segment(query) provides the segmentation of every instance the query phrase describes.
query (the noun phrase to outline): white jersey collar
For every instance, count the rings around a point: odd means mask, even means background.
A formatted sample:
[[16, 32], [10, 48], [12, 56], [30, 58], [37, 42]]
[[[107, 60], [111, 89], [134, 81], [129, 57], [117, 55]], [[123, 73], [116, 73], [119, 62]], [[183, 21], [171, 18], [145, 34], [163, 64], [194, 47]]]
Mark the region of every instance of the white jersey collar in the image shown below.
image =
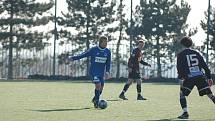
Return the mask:
[[105, 50], [106, 48], [103, 49], [98, 46], [96, 46], [100, 49], [98, 50]]

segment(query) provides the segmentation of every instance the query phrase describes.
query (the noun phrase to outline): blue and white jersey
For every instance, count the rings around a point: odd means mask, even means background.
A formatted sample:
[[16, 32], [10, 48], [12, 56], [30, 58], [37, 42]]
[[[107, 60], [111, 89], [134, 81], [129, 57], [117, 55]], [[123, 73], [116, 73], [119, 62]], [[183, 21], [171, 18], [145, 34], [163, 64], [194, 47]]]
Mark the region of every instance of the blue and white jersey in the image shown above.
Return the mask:
[[[187, 79], [190, 78], [198, 76], [202, 76], [207, 75], [205, 76], [209, 79], [211, 79], [211, 74], [209, 69], [203, 58], [199, 53], [199, 52], [196, 51], [191, 49], [186, 49], [184, 50], [178, 54], [177, 59], [177, 69], [179, 78]], [[203, 73], [202, 69], [204, 70], [205, 74]]]
[[94, 47], [93, 47], [85, 52], [79, 55], [71, 57], [74, 60], [78, 60], [85, 57], [91, 57], [91, 58], [90, 75], [93, 76], [103, 77], [104, 76], [104, 72], [108, 72], [110, 73], [111, 57], [111, 53], [109, 49], [105, 48], [103, 49], [98, 46]]

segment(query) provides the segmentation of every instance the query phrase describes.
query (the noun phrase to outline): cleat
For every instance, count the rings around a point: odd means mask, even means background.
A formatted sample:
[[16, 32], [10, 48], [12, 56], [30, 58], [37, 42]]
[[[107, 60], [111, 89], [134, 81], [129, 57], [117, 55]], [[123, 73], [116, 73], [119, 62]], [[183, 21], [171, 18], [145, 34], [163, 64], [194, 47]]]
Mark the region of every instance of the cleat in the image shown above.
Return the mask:
[[119, 98], [124, 100], [128, 100], [125, 96], [124, 94], [120, 94], [119, 97]]
[[183, 114], [177, 117], [177, 118], [182, 119], [188, 119], [189, 117], [189, 116], [188, 112], [184, 112]]
[[94, 108], [98, 108], [98, 101], [95, 100], [95, 98], [94, 96], [91, 102], [94, 104]]
[[137, 100], [148, 100], [145, 98], [140, 95], [138, 95], [137, 98]]
[[95, 97], [92, 97], [94, 98], [90, 101], [93, 103], [95, 102]]
[[94, 101], [94, 108], [98, 108], [98, 102], [96, 101]]

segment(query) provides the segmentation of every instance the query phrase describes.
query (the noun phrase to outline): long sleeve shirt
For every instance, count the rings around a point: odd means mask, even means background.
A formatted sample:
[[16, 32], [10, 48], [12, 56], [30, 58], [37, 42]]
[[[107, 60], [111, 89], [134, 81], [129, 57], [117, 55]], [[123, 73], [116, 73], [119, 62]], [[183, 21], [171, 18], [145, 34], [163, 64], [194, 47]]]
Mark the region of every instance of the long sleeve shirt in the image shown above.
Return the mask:
[[103, 77], [105, 72], [109, 72], [110, 74], [111, 60], [111, 53], [109, 49], [105, 48], [103, 49], [98, 46], [95, 47], [93, 47], [85, 52], [79, 55], [71, 57], [72, 60], [78, 60], [85, 57], [91, 57], [91, 58], [90, 75], [95, 76]]
[[128, 67], [132, 69], [132, 72], [136, 73], [140, 73], [139, 68], [140, 68], [139, 63], [140, 63], [144, 65], [150, 65], [148, 63], [143, 61], [142, 58], [143, 58], [141, 50], [138, 48], [134, 48], [136, 49], [133, 49], [131, 57], [129, 59], [128, 63]]
[[204, 69], [206, 77], [209, 79], [211, 79], [211, 73], [209, 69], [202, 56], [196, 51], [188, 48], [184, 50], [177, 55], [177, 64], [178, 78], [183, 79], [188, 79], [197, 76], [204, 76], [202, 69]]

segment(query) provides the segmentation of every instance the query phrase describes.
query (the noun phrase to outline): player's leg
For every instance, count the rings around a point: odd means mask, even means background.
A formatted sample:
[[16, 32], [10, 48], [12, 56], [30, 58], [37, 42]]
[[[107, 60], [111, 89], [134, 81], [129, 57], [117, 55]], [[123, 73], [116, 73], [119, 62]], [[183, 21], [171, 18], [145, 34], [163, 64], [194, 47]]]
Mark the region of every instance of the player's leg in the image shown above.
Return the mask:
[[181, 119], [185, 119], [189, 118], [188, 110], [187, 105], [186, 95], [187, 96], [188, 96], [192, 90], [194, 86], [194, 84], [193, 80], [188, 80], [182, 81], [181, 79], [180, 86], [180, 99], [179, 97], [180, 101], [180, 105], [182, 109], [183, 112], [182, 113], [180, 116], [177, 117]]
[[95, 83], [95, 90], [94, 103], [94, 107], [97, 108], [98, 108], [98, 105], [101, 92], [101, 83], [99, 82], [100, 83]]
[[100, 78], [97, 76], [93, 76], [92, 80], [95, 85], [94, 96], [92, 100], [93, 104], [94, 102], [94, 107], [97, 108], [98, 108], [98, 104], [101, 92], [101, 88], [102, 86]]
[[100, 80], [101, 83], [100, 94], [101, 95], [104, 88], [104, 81], [102, 77]]
[[146, 100], [146, 98], [144, 98], [141, 94], [141, 86], [142, 80], [140, 79], [136, 79], [136, 83], [137, 83], [136, 87], [137, 91], [137, 100]]
[[215, 96], [212, 94], [207, 94], [207, 95], [213, 102], [215, 105]]
[[215, 105], [215, 97], [212, 92], [210, 88], [210, 87], [205, 79], [206, 78], [200, 77], [196, 79], [196, 85], [199, 92], [199, 94], [200, 96], [207, 95], [213, 102]]
[[187, 103], [186, 98], [182, 91], [180, 91], [180, 104], [183, 111], [183, 113], [179, 116], [178, 117], [178, 118], [183, 119], [187, 119], [189, 116], [187, 108]]
[[122, 91], [119, 96], [119, 98], [123, 99], [124, 100], [128, 100], [125, 96], [125, 94], [128, 89], [129, 88], [133, 81], [133, 79], [129, 78], [128, 79], [124, 86]]
[[[104, 80], [100, 80], [101, 84], [101, 86], [99, 90], [99, 95], [101, 95], [104, 87]], [[92, 100], [93, 104], [95, 100], [95, 95]], [[96, 95], [97, 91], [95, 88], [95, 93]]]

